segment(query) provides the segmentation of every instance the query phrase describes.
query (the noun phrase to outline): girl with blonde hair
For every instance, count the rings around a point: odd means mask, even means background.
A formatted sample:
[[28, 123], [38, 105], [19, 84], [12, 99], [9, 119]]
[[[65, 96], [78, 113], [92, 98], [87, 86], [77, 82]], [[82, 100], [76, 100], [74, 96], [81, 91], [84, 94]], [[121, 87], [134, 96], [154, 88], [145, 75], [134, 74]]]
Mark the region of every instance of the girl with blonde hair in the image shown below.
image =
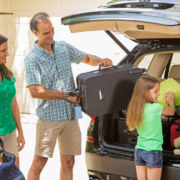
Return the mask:
[[131, 131], [137, 129], [139, 135], [138, 138], [137, 144], [135, 148], [135, 154], [134, 152], [136, 169], [138, 180], [160, 180], [162, 171], [162, 161], [163, 163], [162, 154], [162, 149], [163, 139], [161, 118], [161, 114], [166, 115], [174, 115], [175, 111], [174, 102], [174, 92], [167, 92], [164, 98], [167, 103], [169, 104], [169, 108], [165, 108], [157, 103], [157, 99], [160, 94], [159, 93], [160, 86], [159, 82], [156, 78], [146, 75], [144, 75], [138, 79], [137, 83], [136, 83], [132, 97], [128, 107], [127, 116], [127, 125]]

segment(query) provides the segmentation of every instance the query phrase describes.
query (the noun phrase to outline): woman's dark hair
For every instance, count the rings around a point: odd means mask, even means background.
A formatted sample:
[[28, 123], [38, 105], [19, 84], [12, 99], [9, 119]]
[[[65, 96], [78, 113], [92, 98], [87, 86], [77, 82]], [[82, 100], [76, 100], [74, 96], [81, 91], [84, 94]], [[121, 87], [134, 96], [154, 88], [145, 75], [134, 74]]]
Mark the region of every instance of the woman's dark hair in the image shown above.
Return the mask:
[[[13, 74], [8, 68], [6, 64], [1, 64], [2, 70], [5, 77], [9, 80], [11, 80], [12, 77], [13, 79]], [[8, 41], [8, 40], [9, 39], [4, 36], [0, 34], [0, 46], [4, 43]]]
[[37, 27], [38, 23], [42, 22], [46, 22], [50, 21], [50, 17], [49, 19], [50, 16], [46, 13], [44, 12], [40, 12], [36, 14], [32, 17], [32, 18], [30, 22], [30, 27], [31, 31], [35, 30], [35, 31], [39, 32], [38, 28]]

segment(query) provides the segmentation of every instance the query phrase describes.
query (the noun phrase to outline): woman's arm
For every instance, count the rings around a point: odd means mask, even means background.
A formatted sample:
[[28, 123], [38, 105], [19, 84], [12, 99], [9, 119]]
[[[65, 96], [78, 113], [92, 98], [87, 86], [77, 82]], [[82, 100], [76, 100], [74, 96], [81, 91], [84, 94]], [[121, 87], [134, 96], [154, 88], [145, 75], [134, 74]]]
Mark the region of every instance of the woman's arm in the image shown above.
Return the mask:
[[19, 147], [18, 151], [20, 151], [24, 148], [25, 142], [22, 128], [20, 119], [20, 115], [18, 106], [17, 101], [15, 96], [12, 102], [11, 107], [13, 109], [11, 109], [13, 116], [14, 121], [16, 125], [18, 132], [18, 136], [17, 140], [18, 146]]

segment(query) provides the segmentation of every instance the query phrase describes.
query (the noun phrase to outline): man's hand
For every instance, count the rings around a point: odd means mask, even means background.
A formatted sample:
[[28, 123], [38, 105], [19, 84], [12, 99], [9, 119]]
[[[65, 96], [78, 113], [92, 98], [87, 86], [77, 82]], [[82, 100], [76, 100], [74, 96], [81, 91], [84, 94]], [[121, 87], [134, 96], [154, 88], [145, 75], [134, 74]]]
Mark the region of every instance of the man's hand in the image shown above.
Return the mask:
[[112, 66], [112, 60], [111, 60], [107, 58], [102, 59], [99, 57], [94, 55], [86, 54], [85, 58], [82, 60], [83, 63], [88, 64], [93, 66], [97, 66], [103, 63], [103, 67], [104, 67]]
[[[64, 99], [68, 100], [69, 101], [73, 102], [80, 103], [81, 97], [78, 99], [77, 96], [70, 96], [70, 95], [69, 91], [64, 91]], [[77, 102], [77, 101], [78, 101], [79, 102]]]
[[66, 100], [73, 102], [77, 102], [77, 97], [71, 96], [65, 97]]
[[108, 59], [109, 58], [105, 58], [101, 60], [103, 61], [102, 62], [103, 66], [101, 67], [105, 67], [112, 66], [113, 63], [112, 60]]

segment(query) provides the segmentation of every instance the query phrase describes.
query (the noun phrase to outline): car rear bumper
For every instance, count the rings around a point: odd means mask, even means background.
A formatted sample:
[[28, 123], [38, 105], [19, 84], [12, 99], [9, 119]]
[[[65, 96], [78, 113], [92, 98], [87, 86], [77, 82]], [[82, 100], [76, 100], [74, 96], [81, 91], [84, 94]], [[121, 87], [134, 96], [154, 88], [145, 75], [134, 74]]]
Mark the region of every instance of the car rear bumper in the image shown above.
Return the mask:
[[[109, 174], [117, 175], [131, 178], [136, 179], [136, 173], [134, 161], [132, 161], [127, 159], [113, 158], [113, 157], [94, 155], [96, 154], [85, 153], [87, 167], [88, 171], [93, 171], [102, 173]], [[175, 180], [179, 180], [180, 178], [180, 168], [171, 166], [164, 166], [163, 169], [162, 178], [160, 179], [164, 180], [168, 180], [172, 179]]]
[[105, 156], [94, 155], [94, 154], [87, 153], [85, 154], [86, 160], [86, 162], [88, 170], [102, 172], [102, 173], [118, 175], [127, 177], [136, 178], [136, 174], [134, 161], [127, 160], [116, 158], [109, 157]]

